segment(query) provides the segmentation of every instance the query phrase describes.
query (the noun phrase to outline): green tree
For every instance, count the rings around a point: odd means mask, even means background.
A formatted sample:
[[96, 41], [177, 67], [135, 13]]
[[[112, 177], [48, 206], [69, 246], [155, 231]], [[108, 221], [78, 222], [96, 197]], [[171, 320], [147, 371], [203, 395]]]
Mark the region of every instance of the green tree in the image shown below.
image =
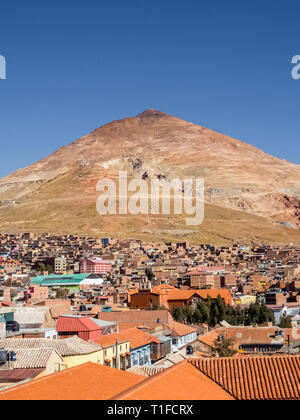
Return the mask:
[[228, 339], [224, 338], [221, 340], [215, 340], [211, 352], [213, 355], [218, 354], [219, 357], [230, 357], [237, 353], [237, 352], [233, 347], [234, 343], [234, 339]]
[[201, 319], [203, 319], [199, 322], [204, 323], [208, 323], [209, 321], [209, 317], [210, 317], [209, 313], [209, 309], [207, 304], [202, 300], [197, 304], [197, 310], [198, 308], [200, 315], [201, 313]]
[[46, 271], [46, 267], [45, 267], [44, 263], [40, 262], [38, 262], [36, 266], [37, 270], [40, 272]]
[[281, 328], [292, 328], [292, 325], [291, 318], [287, 316], [282, 315], [284, 316], [281, 316], [279, 326]]
[[51, 265], [48, 264], [46, 267], [46, 270], [44, 271], [48, 271], [49, 274], [52, 274], [53, 273], [53, 269]]
[[201, 312], [198, 308], [198, 306], [193, 313], [193, 323], [198, 324], [204, 323], [203, 322], [203, 316]]
[[194, 312], [190, 305], [186, 306], [185, 306], [182, 311], [184, 319], [183, 318], [184, 322], [185, 322], [189, 324], [193, 323], [193, 314]]
[[175, 321], [180, 322], [182, 322], [184, 318], [184, 316], [183, 312], [182, 307], [175, 306], [174, 308], [173, 306], [171, 313]]

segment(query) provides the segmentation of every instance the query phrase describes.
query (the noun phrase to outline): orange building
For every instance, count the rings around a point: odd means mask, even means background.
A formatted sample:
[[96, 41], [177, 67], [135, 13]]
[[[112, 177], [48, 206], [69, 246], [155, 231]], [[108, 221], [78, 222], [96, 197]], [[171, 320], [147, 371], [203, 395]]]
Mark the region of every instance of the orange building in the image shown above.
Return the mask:
[[208, 296], [216, 300], [219, 294], [226, 304], [232, 304], [232, 297], [230, 291], [225, 289], [199, 290], [184, 290], [176, 288], [166, 284], [163, 284], [147, 290], [134, 291], [130, 292], [130, 304], [131, 308], [147, 309], [152, 307], [164, 307], [168, 309], [171, 309], [176, 306], [184, 306], [196, 303], [200, 300], [207, 300]]

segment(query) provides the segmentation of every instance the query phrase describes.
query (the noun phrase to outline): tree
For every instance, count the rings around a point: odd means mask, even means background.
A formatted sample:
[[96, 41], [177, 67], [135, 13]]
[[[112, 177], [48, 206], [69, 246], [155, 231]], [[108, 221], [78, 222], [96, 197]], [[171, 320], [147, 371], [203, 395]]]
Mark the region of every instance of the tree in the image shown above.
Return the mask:
[[44, 271], [48, 271], [49, 274], [52, 274], [53, 273], [53, 269], [51, 265], [48, 264], [46, 267], [46, 270]]
[[183, 321], [184, 317], [183, 311], [182, 309], [184, 308], [176, 306], [174, 307], [173, 307], [171, 312], [173, 317], [175, 321], [179, 322]]
[[193, 314], [193, 323], [198, 324], [204, 323], [203, 322], [203, 315], [199, 309], [197, 308], [196, 308]]
[[262, 324], [268, 322], [270, 322], [274, 323], [274, 315], [271, 309], [266, 306], [265, 302], [261, 301], [261, 304], [257, 299], [256, 303], [252, 303], [249, 308], [247, 312], [246, 320], [245, 321], [245, 325], [258, 324]]
[[230, 357], [237, 353], [237, 352], [233, 347], [234, 343], [234, 339], [228, 339], [224, 338], [221, 340], [216, 340], [214, 341], [214, 345], [211, 351], [213, 355], [217, 354], [220, 357]]
[[44, 263], [40, 262], [38, 262], [36, 267], [37, 267], [38, 272], [41, 272], [46, 271], [46, 267], [45, 267]]
[[198, 303], [197, 308], [201, 315], [201, 319], [200, 323], [208, 323], [209, 321], [210, 316], [209, 311], [208, 305], [202, 300]]
[[291, 318], [287, 316], [283, 315], [282, 317], [281, 315], [279, 326], [281, 328], [292, 328], [292, 325]]
[[184, 323], [185, 322], [189, 324], [193, 323], [193, 314], [194, 312], [190, 305], [186, 306], [182, 309]]

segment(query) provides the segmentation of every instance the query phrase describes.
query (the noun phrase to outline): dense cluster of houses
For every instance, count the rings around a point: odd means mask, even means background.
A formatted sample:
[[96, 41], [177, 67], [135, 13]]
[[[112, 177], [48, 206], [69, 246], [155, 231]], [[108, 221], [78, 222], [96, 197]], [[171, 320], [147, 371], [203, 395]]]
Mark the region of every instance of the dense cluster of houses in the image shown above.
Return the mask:
[[[300, 249], [293, 247], [248, 247], [237, 244], [230, 247], [217, 247], [210, 245], [191, 245], [187, 242], [158, 244], [132, 240], [124, 241], [108, 238], [98, 240], [85, 237], [42, 235], [38, 237], [30, 233], [22, 235], [0, 235], [0, 399], [69, 399], [183, 399], [185, 394], [178, 389], [177, 379], [184, 385], [187, 399], [273, 399], [298, 399], [300, 379]], [[205, 323], [177, 322], [172, 315], [174, 308], [195, 308], [201, 302], [215, 301], [220, 299], [229, 307], [244, 309], [257, 302], [263, 302], [274, 314], [274, 322], [251, 325], [231, 325], [224, 320], [213, 327]], [[228, 367], [226, 373], [223, 368], [223, 359], [216, 350], [217, 346], [229, 341], [233, 351], [231, 356], [225, 358]], [[243, 383], [237, 379], [240, 369], [251, 370], [251, 376]], [[83, 396], [76, 388], [77, 380], [85, 383]], [[94, 387], [101, 376], [101, 389]], [[224, 383], [224, 375], [230, 376], [230, 382]], [[173, 384], [164, 388], [164, 383]]]

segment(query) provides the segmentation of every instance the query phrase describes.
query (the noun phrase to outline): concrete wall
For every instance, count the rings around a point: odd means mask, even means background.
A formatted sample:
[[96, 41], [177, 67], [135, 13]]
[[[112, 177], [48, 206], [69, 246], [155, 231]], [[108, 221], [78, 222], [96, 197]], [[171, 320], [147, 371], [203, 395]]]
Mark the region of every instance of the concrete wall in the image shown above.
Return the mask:
[[2, 339], [6, 337], [6, 324], [4, 323], [0, 323], [0, 339]]

